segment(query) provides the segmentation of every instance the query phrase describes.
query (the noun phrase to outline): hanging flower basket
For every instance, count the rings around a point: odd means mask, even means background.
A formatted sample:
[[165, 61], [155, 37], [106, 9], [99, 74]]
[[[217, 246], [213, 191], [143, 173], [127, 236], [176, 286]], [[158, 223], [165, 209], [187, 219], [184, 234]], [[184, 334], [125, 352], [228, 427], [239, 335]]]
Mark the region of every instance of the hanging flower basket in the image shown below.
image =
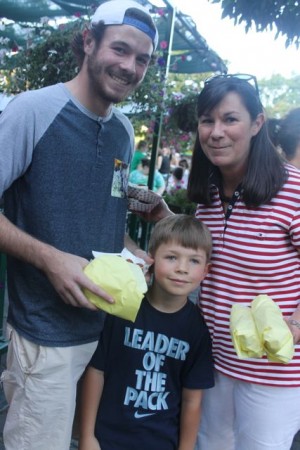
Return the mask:
[[198, 123], [197, 116], [197, 102], [198, 94], [194, 93], [196, 94], [190, 95], [185, 98], [178, 104], [174, 107], [171, 115], [171, 119], [180, 130], [187, 132], [196, 132]]

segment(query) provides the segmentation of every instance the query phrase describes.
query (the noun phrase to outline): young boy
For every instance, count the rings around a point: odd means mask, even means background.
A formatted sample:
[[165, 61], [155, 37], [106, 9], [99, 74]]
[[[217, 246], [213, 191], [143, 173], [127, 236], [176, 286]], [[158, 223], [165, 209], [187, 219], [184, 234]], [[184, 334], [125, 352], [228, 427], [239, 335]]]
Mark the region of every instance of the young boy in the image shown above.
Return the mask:
[[209, 230], [204, 224], [187, 215], [173, 215], [161, 220], [155, 227], [149, 242], [149, 253], [154, 259], [152, 284], [140, 307], [135, 323], [107, 315], [105, 324], [98, 347], [91, 361], [84, 379], [82, 391], [80, 450], [193, 450], [200, 419], [202, 390], [214, 386], [210, 338], [199, 309], [188, 298], [189, 293], [195, 290], [208, 272], [212, 244]]

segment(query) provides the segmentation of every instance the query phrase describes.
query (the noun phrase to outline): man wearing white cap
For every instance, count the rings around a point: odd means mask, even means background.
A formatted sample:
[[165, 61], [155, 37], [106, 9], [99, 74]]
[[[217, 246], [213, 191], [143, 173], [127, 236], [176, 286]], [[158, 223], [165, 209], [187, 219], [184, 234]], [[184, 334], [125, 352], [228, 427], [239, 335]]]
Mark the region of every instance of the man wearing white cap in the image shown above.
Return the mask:
[[[130, 163], [134, 149], [134, 132], [129, 120], [112, 105], [125, 99], [143, 80], [158, 40], [157, 30], [148, 11], [136, 2], [124, 0], [114, 0], [100, 5], [92, 18], [90, 27], [74, 40], [73, 47], [81, 69], [72, 81], [21, 94], [10, 103], [1, 116], [0, 125], [0, 196], [4, 195], [5, 216], [0, 215], [0, 251], [9, 255], [7, 268], [9, 304], [8, 323], [9, 348], [7, 358], [7, 370], [1, 375], [9, 407], [4, 432], [5, 450], [65, 450], [69, 449], [74, 412], [77, 382], [94, 352], [102, 326], [103, 314], [92, 305], [84, 295], [82, 289], [86, 288], [109, 301], [114, 301], [100, 287], [92, 283], [83, 273], [83, 269], [92, 257], [92, 250], [118, 253], [124, 248], [125, 223], [127, 207], [126, 189]], [[141, 252], [132, 245], [131, 249], [141, 256]]]

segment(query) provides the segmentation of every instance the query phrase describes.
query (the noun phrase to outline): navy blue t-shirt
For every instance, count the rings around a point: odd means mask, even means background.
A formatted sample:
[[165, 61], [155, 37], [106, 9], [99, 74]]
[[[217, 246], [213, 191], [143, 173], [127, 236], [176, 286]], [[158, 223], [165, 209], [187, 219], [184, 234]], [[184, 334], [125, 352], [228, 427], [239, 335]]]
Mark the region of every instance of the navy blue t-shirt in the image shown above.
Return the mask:
[[205, 389], [213, 386], [213, 366], [209, 333], [198, 308], [189, 300], [181, 310], [174, 313], [163, 313], [152, 307], [145, 298], [134, 323], [112, 316], [107, 316], [100, 341], [90, 364], [97, 369], [104, 371], [104, 387], [96, 422], [95, 434], [101, 445], [101, 450], [154, 450], [177, 450], [178, 442], [180, 405], [182, 388], [197, 389]]

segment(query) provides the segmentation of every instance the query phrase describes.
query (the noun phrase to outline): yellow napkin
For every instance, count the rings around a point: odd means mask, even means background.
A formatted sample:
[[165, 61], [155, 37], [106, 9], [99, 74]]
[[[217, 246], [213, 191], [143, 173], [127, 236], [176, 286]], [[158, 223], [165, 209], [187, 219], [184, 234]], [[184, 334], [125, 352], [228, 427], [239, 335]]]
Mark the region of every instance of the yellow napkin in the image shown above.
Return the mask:
[[94, 305], [108, 313], [134, 322], [135, 320], [144, 294], [147, 290], [147, 286], [144, 275], [141, 268], [137, 265], [127, 261], [123, 258], [119, 256], [107, 254], [93, 260], [84, 268], [84, 272], [90, 279], [113, 297], [116, 303], [111, 304], [86, 289], [84, 291], [85, 295]]
[[251, 302], [251, 309], [261, 341], [262, 342], [269, 361], [288, 363], [293, 358], [294, 350], [293, 336], [287, 324], [283, 318], [280, 308], [268, 295], [259, 295]]
[[230, 326], [233, 344], [237, 354], [240, 359], [247, 358], [260, 358], [264, 355], [264, 350], [257, 331], [256, 327], [250, 308], [243, 306], [239, 304], [232, 305], [230, 320]]
[[258, 295], [251, 303], [251, 308], [236, 304], [232, 306], [230, 321], [230, 329], [234, 347], [239, 358], [259, 358], [266, 354], [269, 361], [277, 362], [285, 364], [290, 362], [294, 354], [294, 346], [292, 334], [282, 315], [281, 311], [277, 304], [267, 295]]

